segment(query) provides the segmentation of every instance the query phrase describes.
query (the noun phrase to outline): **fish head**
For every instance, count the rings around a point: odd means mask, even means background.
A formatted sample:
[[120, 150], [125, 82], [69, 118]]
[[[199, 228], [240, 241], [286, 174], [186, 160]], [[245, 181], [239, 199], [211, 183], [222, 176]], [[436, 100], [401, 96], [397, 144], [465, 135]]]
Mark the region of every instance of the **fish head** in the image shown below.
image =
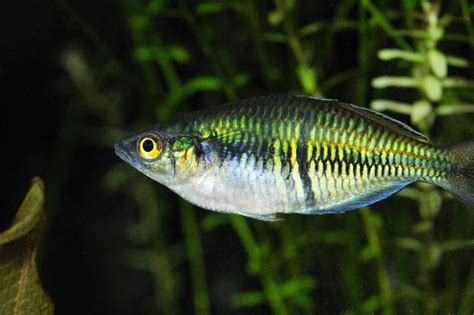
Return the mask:
[[139, 171], [151, 178], [165, 185], [184, 180], [192, 176], [197, 167], [200, 149], [198, 139], [195, 135], [179, 134], [173, 134], [155, 131], [148, 131], [132, 135], [122, 140], [115, 144], [115, 153], [123, 160]]

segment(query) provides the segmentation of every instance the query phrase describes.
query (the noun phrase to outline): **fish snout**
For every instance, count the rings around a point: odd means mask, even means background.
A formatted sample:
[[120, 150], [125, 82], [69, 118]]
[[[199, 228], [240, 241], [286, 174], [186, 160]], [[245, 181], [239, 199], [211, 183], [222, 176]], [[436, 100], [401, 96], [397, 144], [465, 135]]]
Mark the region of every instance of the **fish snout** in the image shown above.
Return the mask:
[[134, 160], [135, 160], [132, 152], [133, 148], [133, 147], [130, 143], [130, 141], [120, 141], [114, 145], [115, 153], [118, 156], [123, 160], [128, 163], [133, 164]]

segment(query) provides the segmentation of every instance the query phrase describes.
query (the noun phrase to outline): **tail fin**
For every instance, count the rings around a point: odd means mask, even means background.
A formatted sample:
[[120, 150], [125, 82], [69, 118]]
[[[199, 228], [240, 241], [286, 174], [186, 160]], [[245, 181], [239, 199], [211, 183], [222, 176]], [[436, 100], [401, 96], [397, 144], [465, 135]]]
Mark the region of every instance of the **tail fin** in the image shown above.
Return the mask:
[[455, 146], [450, 149], [453, 160], [462, 167], [447, 176], [448, 185], [447, 190], [454, 194], [459, 199], [469, 207], [474, 210], [474, 141], [469, 141], [469, 142]]

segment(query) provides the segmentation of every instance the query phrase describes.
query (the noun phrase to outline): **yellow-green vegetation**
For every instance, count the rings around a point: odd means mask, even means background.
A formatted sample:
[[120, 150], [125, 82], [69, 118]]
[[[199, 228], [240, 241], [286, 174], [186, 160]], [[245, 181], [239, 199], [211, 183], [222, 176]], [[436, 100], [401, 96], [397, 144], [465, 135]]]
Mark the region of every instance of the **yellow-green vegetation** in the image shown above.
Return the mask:
[[38, 178], [34, 178], [30, 189], [18, 211], [11, 226], [7, 230], [0, 233], [0, 314], [22, 315], [37, 314], [45, 315], [53, 314], [53, 305], [42, 286], [38, 275], [36, 259], [38, 249], [46, 223], [46, 218], [44, 208], [44, 186], [42, 180]]

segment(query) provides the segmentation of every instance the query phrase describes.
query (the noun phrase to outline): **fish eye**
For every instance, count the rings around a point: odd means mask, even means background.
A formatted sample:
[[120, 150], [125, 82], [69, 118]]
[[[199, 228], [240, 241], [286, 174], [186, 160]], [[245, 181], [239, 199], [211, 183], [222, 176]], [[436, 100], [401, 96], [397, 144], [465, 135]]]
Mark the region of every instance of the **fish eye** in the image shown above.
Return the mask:
[[160, 154], [162, 150], [162, 141], [158, 137], [149, 135], [150, 136], [145, 136], [139, 140], [138, 145], [138, 152], [139, 154], [143, 159], [150, 160], [157, 158]]

